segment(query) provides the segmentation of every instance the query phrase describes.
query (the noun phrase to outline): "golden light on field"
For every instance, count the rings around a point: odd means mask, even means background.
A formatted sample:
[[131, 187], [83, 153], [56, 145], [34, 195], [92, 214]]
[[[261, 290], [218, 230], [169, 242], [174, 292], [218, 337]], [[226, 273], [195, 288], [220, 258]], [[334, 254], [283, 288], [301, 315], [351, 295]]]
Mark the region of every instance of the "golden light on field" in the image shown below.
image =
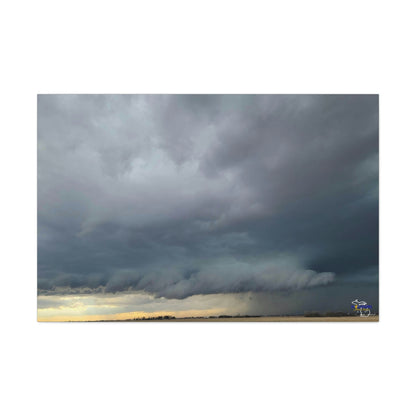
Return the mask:
[[161, 311], [150, 313], [140, 311], [111, 314], [93, 315], [55, 315], [48, 317], [38, 315], [38, 322], [60, 322], [75, 321], [79, 322], [94, 321], [112, 321], [127, 320], [147, 318], [162, 316], [173, 316], [176, 318], [183, 318], [193, 316], [202, 317], [215, 316], [224, 312], [220, 309], [211, 309], [207, 310], [194, 310], [172, 311]]

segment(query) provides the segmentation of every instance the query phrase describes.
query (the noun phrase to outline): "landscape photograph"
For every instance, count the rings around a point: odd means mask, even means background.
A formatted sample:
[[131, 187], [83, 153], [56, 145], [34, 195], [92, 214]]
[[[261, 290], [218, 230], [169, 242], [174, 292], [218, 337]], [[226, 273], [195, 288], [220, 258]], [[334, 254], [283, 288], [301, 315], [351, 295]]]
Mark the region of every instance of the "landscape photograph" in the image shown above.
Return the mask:
[[116, 95], [110, 94], [38, 94], [37, 99], [37, 320], [42, 322], [373, 322], [379, 319], [379, 95], [361, 95], [149, 94]]
[[6, 2], [2, 8], [3, 69], [1, 102], [2, 172], [2, 327], [1, 380], [4, 384], [0, 413], [5, 415], [80, 416], [176, 416], [271, 416], [350, 416], [358, 412], [373, 415], [412, 414], [416, 347], [412, 309], [416, 292], [413, 262], [416, 230], [414, 98], [416, 94], [414, 44], [416, 28], [412, 3], [311, 1], [201, 2], [190, 1], [42, 2]]

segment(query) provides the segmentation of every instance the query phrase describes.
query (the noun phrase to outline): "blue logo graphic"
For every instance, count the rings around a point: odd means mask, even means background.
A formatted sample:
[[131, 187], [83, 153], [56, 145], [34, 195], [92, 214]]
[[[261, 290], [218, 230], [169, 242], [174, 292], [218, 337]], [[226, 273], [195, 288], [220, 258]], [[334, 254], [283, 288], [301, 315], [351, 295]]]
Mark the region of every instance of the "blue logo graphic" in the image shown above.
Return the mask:
[[370, 313], [372, 312], [372, 305], [367, 304], [367, 302], [356, 299], [357, 300], [352, 301], [352, 308], [356, 313], [356, 314], [361, 316], [362, 317], [367, 317], [375, 314]]

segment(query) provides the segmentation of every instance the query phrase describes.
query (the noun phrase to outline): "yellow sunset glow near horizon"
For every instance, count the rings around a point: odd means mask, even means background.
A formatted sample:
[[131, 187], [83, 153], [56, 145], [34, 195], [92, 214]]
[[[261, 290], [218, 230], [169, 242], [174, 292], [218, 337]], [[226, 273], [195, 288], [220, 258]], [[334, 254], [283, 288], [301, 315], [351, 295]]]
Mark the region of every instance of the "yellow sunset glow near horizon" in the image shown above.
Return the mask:
[[42, 322], [59, 322], [72, 321], [76, 322], [93, 321], [110, 321], [149, 318], [161, 316], [172, 316], [176, 318], [217, 316], [223, 314], [227, 314], [235, 302], [234, 297], [229, 295], [208, 295], [192, 297], [184, 299], [174, 299], [156, 298], [146, 293], [141, 292], [137, 293], [104, 294], [90, 295], [79, 294], [75, 295], [38, 295], [37, 321]]
[[127, 320], [156, 317], [161, 316], [174, 316], [175, 318], [202, 317], [215, 316], [224, 313], [224, 309], [208, 309], [206, 310], [194, 310], [172, 311], [167, 310], [154, 312], [145, 312], [141, 311], [117, 313], [116, 314], [94, 315], [59, 315], [43, 316], [38, 313], [38, 322], [69, 322], [104, 321], [112, 321]]

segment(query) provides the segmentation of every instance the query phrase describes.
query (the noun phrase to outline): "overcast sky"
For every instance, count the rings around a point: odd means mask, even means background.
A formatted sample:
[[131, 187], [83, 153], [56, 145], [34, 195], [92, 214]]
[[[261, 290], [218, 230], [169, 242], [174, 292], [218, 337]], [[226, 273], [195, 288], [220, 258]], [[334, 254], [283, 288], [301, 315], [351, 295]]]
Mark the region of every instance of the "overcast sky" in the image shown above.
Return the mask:
[[87, 95], [39, 95], [38, 101], [38, 316], [50, 319], [57, 316], [99, 316], [137, 312], [185, 314], [246, 313], [257, 314], [302, 313], [306, 310], [349, 310], [352, 300], [360, 298], [378, 307], [378, 99], [376, 95]]

